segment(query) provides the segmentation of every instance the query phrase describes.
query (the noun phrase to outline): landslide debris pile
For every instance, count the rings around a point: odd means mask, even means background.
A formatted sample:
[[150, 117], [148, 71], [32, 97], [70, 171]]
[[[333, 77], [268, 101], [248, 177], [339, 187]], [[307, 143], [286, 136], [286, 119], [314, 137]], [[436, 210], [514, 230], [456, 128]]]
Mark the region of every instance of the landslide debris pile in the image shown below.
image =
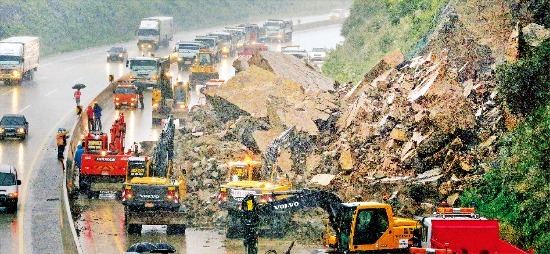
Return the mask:
[[[448, 9], [422, 55], [407, 61], [399, 49], [390, 53], [383, 59], [356, 84], [336, 84], [300, 60], [274, 52], [258, 52], [245, 64], [238, 63], [239, 73], [222, 86], [205, 90], [208, 105], [192, 112], [192, 119], [177, 137], [179, 154], [177, 163], [188, 171], [188, 194], [186, 202], [196, 213], [190, 217], [192, 226], [224, 225], [224, 211], [219, 210], [215, 201], [219, 184], [227, 181], [225, 169], [219, 166], [230, 160], [242, 159], [246, 154], [259, 156], [273, 139], [290, 126], [296, 126], [298, 136], [289, 144], [284, 146], [279, 156], [278, 166], [293, 180], [295, 188], [312, 187], [336, 191], [344, 201], [354, 200], [358, 194], [364, 200], [382, 201], [383, 197], [388, 198], [400, 216], [410, 216], [432, 211], [432, 206], [445, 199], [451, 206], [465, 187], [475, 181], [489, 169], [490, 162], [496, 157], [495, 144], [504, 131], [515, 126], [515, 120], [503, 107], [493, 77], [495, 62], [517, 56], [513, 54], [505, 56], [505, 52], [517, 52], [517, 41], [508, 35], [490, 38], [491, 44], [484, 43], [489, 38], [480, 38], [463, 24], [462, 12]], [[500, 34], [514, 35], [513, 26], [510, 22]]]

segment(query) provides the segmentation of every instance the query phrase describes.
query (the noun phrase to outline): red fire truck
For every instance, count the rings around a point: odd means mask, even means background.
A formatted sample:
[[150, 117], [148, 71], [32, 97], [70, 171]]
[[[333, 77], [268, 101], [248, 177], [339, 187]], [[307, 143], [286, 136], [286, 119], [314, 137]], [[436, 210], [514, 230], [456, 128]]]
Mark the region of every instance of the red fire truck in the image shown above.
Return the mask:
[[448, 207], [444, 204], [431, 216], [422, 218], [421, 223], [421, 238], [420, 240], [422, 248], [411, 248], [409, 253], [457, 253], [461, 254], [472, 253], [531, 253], [520, 249], [513, 245], [501, 239], [499, 233], [499, 226], [497, 220], [484, 218], [475, 213], [475, 208], [458, 208]]

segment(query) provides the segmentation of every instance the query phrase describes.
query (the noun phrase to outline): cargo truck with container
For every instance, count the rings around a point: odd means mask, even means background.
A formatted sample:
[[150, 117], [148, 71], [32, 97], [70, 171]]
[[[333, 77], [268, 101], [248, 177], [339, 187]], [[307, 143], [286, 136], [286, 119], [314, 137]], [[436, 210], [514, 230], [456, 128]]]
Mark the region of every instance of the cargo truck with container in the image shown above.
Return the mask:
[[4, 82], [4, 84], [21, 84], [23, 80], [33, 80], [35, 71], [37, 71], [39, 64], [39, 37], [23, 36], [18, 37], [11, 37], [0, 41], [0, 80]]
[[168, 47], [170, 42], [173, 38], [174, 33], [173, 18], [171, 17], [149, 17], [141, 20], [139, 28], [136, 32], [137, 40], [137, 45], [140, 50], [157, 50], [161, 46]]

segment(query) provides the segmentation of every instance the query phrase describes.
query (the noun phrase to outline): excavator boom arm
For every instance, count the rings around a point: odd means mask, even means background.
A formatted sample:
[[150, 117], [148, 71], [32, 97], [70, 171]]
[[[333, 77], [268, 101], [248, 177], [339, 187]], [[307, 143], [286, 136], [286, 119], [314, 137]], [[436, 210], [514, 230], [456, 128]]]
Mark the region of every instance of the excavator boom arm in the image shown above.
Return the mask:
[[265, 216], [277, 211], [284, 212], [294, 212], [299, 211], [305, 208], [314, 208], [318, 207], [321, 208], [327, 212], [329, 216], [329, 221], [332, 228], [337, 232], [339, 232], [339, 218], [341, 218], [342, 201], [338, 196], [332, 193], [324, 191], [303, 189], [305, 190], [272, 193], [274, 197], [280, 196], [284, 196], [283, 198], [274, 200], [274, 201], [258, 206], [259, 212], [260, 215]]

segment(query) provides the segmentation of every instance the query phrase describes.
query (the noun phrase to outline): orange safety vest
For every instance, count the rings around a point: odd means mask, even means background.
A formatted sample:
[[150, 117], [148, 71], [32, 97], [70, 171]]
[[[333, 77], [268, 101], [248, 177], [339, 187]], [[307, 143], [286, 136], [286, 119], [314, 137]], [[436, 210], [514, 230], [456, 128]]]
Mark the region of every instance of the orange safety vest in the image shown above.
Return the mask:
[[[57, 143], [57, 146], [61, 146], [64, 145], [65, 141], [64, 143], [64, 135], [66, 135], [61, 133], [57, 135], [56, 139]], [[63, 135], [60, 135], [61, 134]]]

